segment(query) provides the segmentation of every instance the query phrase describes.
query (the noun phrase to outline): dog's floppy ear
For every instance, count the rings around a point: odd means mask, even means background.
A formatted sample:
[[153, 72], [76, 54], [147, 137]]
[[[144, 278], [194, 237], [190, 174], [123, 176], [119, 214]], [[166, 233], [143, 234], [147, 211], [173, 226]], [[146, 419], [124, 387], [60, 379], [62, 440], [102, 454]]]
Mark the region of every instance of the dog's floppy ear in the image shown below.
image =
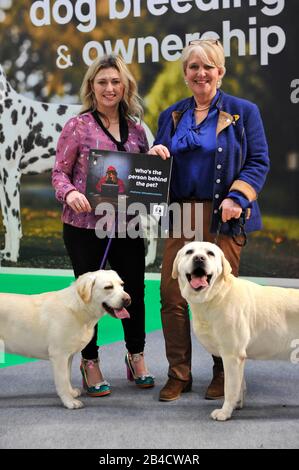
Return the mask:
[[177, 279], [178, 277], [178, 263], [181, 256], [181, 251], [180, 249], [177, 253], [176, 257], [173, 263], [172, 276], [173, 279]]
[[88, 303], [90, 302], [91, 298], [92, 289], [95, 283], [96, 279], [94, 276], [89, 276], [84, 274], [80, 276], [76, 282], [76, 285], [77, 291], [83, 302]]
[[225, 281], [226, 281], [228, 277], [232, 270], [231, 266], [227, 259], [225, 257], [223, 253], [221, 254], [222, 268], [222, 273]]

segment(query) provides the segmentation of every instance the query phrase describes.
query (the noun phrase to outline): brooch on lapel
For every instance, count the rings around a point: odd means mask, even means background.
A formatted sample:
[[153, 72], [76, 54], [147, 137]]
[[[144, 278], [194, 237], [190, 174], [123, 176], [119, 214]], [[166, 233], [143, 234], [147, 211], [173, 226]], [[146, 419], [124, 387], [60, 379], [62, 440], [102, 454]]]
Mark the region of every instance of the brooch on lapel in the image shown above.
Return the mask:
[[233, 120], [232, 124], [235, 125], [237, 124], [235, 123], [239, 120], [240, 116], [238, 114], [234, 114], [233, 116], [232, 114]]

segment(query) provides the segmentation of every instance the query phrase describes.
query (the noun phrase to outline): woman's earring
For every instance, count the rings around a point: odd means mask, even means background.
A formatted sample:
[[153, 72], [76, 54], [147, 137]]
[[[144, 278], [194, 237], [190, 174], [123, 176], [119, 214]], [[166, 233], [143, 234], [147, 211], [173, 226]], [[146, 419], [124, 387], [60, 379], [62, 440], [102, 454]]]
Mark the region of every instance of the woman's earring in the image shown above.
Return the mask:
[[221, 84], [221, 80], [219, 80], [221, 79], [217, 80], [216, 87], [219, 88], [220, 88]]
[[188, 81], [186, 79], [185, 82], [186, 86], [188, 86]]

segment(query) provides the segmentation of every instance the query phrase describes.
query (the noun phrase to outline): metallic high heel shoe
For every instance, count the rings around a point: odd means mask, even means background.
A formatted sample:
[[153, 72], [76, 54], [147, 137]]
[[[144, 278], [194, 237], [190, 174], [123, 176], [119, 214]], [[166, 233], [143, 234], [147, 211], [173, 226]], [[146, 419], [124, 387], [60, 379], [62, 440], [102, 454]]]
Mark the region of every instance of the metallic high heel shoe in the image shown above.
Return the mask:
[[111, 393], [111, 388], [109, 383], [105, 380], [94, 385], [90, 385], [88, 382], [86, 368], [91, 369], [95, 367], [95, 364], [98, 364], [99, 360], [97, 359], [85, 360], [87, 359], [82, 359], [81, 366], [80, 364], [80, 369], [82, 376], [82, 381], [83, 387], [86, 391], [87, 395], [91, 396], [92, 397], [96, 397], [108, 395]]
[[134, 369], [133, 364], [137, 362], [142, 358], [144, 354], [143, 352], [134, 354], [131, 354], [128, 352], [125, 357], [125, 361], [127, 368], [127, 379], [130, 381], [135, 381], [135, 383], [138, 387], [143, 388], [150, 388], [154, 386], [155, 384], [154, 380], [154, 376], [148, 374], [140, 376], [137, 376]]

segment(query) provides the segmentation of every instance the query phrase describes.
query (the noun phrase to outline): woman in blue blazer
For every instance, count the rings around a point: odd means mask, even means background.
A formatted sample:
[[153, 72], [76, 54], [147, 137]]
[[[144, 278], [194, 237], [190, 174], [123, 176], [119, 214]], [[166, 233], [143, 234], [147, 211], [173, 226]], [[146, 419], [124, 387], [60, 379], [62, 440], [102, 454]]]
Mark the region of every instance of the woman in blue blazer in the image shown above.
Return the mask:
[[[170, 187], [170, 203], [176, 202], [180, 205], [182, 215], [187, 202], [191, 210], [191, 220], [194, 228], [198, 203], [202, 204], [203, 215], [201, 228], [204, 241], [214, 242], [216, 231], [221, 228], [217, 241], [231, 265], [233, 274], [238, 276], [241, 248], [232, 238], [231, 221], [246, 213], [246, 221], [245, 228], [247, 232], [261, 229], [261, 217], [257, 202], [257, 197], [264, 184], [269, 168], [268, 149], [262, 121], [257, 106], [249, 101], [226, 94], [220, 88], [225, 71], [225, 60], [223, 47], [218, 40], [210, 39], [193, 40], [182, 52], [182, 61], [185, 81], [193, 96], [176, 103], [161, 113], [159, 119], [157, 137], [149, 153], [157, 155], [165, 159], [173, 155], [173, 166]], [[171, 275], [173, 262], [177, 252], [189, 240], [183, 232], [179, 237], [170, 232], [170, 237], [165, 240], [161, 278], [161, 311], [163, 330], [166, 346], [166, 353], [169, 364], [168, 381], [160, 393], [160, 401], [171, 401], [179, 398], [182, 392], [190, 391], [192, 385], [190, 324], [187, 303], [181, 296], [177, 280], [172, 279]], [[221, 358], [213, 356], [214, 361], [212, 381], [206, 392], [206, 399], [216, 399], [224, 396], [224, 372]]]

